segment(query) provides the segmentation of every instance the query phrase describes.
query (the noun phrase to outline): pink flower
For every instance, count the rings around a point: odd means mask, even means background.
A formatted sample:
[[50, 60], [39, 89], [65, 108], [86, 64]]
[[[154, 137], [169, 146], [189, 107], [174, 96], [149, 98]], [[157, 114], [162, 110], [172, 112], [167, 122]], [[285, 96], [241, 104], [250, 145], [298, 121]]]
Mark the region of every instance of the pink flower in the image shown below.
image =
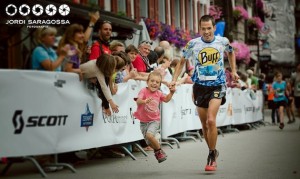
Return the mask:
[[260, 30], [264, 25], [265, 24], [261, 21], [260, 17], [256, 17], [258, 16], [250, 18], [248, 20], [248, 26], [251, 26], [249, 27], [253, 26]]
[[241, 6], [236, 6], [233, 10], [233, 17], [237, 20], [243, 19], [247, 20], [249, 17], [247, 10], [246, 10]]
[[250, 50], [248, 46], [247, 45], [247, 44], [240, 42], [236, 42], [236, 41], [230, 44], [234, 47], [235, 51], [236, 59], [238, 61], [244, 61], [247, 65], [250, 61]]
[[223, 14], [222, 13], [222, 8], [218, 6], [214, 5], [211, 5], [209, 8], [209, 15], [213, 16], [215, 20], [216, 20], [220, 19]]

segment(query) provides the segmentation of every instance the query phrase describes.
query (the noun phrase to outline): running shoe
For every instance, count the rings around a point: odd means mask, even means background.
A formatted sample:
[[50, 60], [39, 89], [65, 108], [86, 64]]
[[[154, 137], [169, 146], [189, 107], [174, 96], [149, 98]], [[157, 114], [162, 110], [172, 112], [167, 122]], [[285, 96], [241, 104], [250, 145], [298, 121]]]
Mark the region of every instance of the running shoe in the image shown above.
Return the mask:
[[167, 158], [163, 150], [159, 150], [154, 153], [156, 158], [158, 161], [160, 163], [166, 160]]
[[219, 154], [219, 152], [215, 149], [213, 153], [208, 155], [207, 164], [205, 168], [205, 171], [216, 171], [217, 166], [216, 159], [218, 158]]
[[282, 129], [284, 128], [284, 123], [280, 123], [279, 128]]

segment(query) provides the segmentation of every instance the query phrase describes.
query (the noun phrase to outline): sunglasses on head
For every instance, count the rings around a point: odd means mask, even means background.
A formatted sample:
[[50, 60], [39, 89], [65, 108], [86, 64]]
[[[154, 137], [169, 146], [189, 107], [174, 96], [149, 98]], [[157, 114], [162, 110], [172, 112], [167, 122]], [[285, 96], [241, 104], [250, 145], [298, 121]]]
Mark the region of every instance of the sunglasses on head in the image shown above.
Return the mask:
[[147, 44], [152, 45], [153, 43], [153, 42], [146, 40], [143, 41], [139, 44]]
[[113, 24], [109, 21], [105, 20], [106, 21], [102, 21], [102, 24], [106, 23], [111, 24]]

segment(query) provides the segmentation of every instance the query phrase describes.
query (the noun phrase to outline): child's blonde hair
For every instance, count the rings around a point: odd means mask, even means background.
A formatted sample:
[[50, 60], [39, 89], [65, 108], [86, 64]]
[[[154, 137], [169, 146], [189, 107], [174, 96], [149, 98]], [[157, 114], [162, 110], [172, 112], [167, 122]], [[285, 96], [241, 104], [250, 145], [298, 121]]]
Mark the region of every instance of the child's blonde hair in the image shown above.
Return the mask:
[[148, 76], [147, 81], [148, 82], [152, 76], [158, 76], [160, 79], [160, 85], [162, 81], [162, 76], [160, 72], [158, 71], [154, 71], [156, 70], [152, 71]]

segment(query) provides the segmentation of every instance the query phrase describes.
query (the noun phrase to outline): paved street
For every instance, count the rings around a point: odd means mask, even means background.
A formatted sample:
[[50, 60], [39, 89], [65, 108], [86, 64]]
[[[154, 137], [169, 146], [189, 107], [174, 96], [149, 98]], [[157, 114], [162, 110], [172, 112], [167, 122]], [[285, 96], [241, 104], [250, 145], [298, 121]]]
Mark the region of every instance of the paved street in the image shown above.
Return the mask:
[[[208, 151], [205, 142], [196, 141], [189, 140], [180, 142], [181, 149], [177, 149], [175, 144], [173, 150], [167, 146], [163, 146], [169, 158], [164, 162], [159, 165], [151, 152], [147, 152], [150, 156], [146, 157], [140, 153], [134, 153], [138, 160], [134, 161], [128, 156], [120, 159], [110, 159], [112, 158], [92, 160], [76, 166], [77, 173], [72, 173], [67, 169], [57, 172], [47, 173], [48, 178], [63, 179], [72, 179], [77, 178], [84, 179], [88, 178], [92, 179], [96, 178], [109, 179], [140, 179], [153, 178], [164, 179], [183, 178], [187, 179], [202, 178], [254, 179], [269, 179], [285, 179], [300, 178], [300, 134], [299, 125], [300, 121], [298, 118], [296, 123], [288, 124], [282, 131], [276, 126], [262, 126], [257, 129], [247, 130], [242, 130], [238, 133], [226, 133], [224, 137], [218, 135], [218, 143], [217, 147], [220, 151], [220, 155], [218, 159], [218, 170], [213, 173], [204, 172]], [[21, 178], [23, 179], [42, 178], [35, 168], [29, 162], [13, 165], [6, 176], [0, 178]], [[270, 116], [270, 111], [266, 110], [266, 121], [271, 121]], [[4, 166], [0, 165], [0, 171]], [[285, 121], [287, 122], [287, 116]]]

